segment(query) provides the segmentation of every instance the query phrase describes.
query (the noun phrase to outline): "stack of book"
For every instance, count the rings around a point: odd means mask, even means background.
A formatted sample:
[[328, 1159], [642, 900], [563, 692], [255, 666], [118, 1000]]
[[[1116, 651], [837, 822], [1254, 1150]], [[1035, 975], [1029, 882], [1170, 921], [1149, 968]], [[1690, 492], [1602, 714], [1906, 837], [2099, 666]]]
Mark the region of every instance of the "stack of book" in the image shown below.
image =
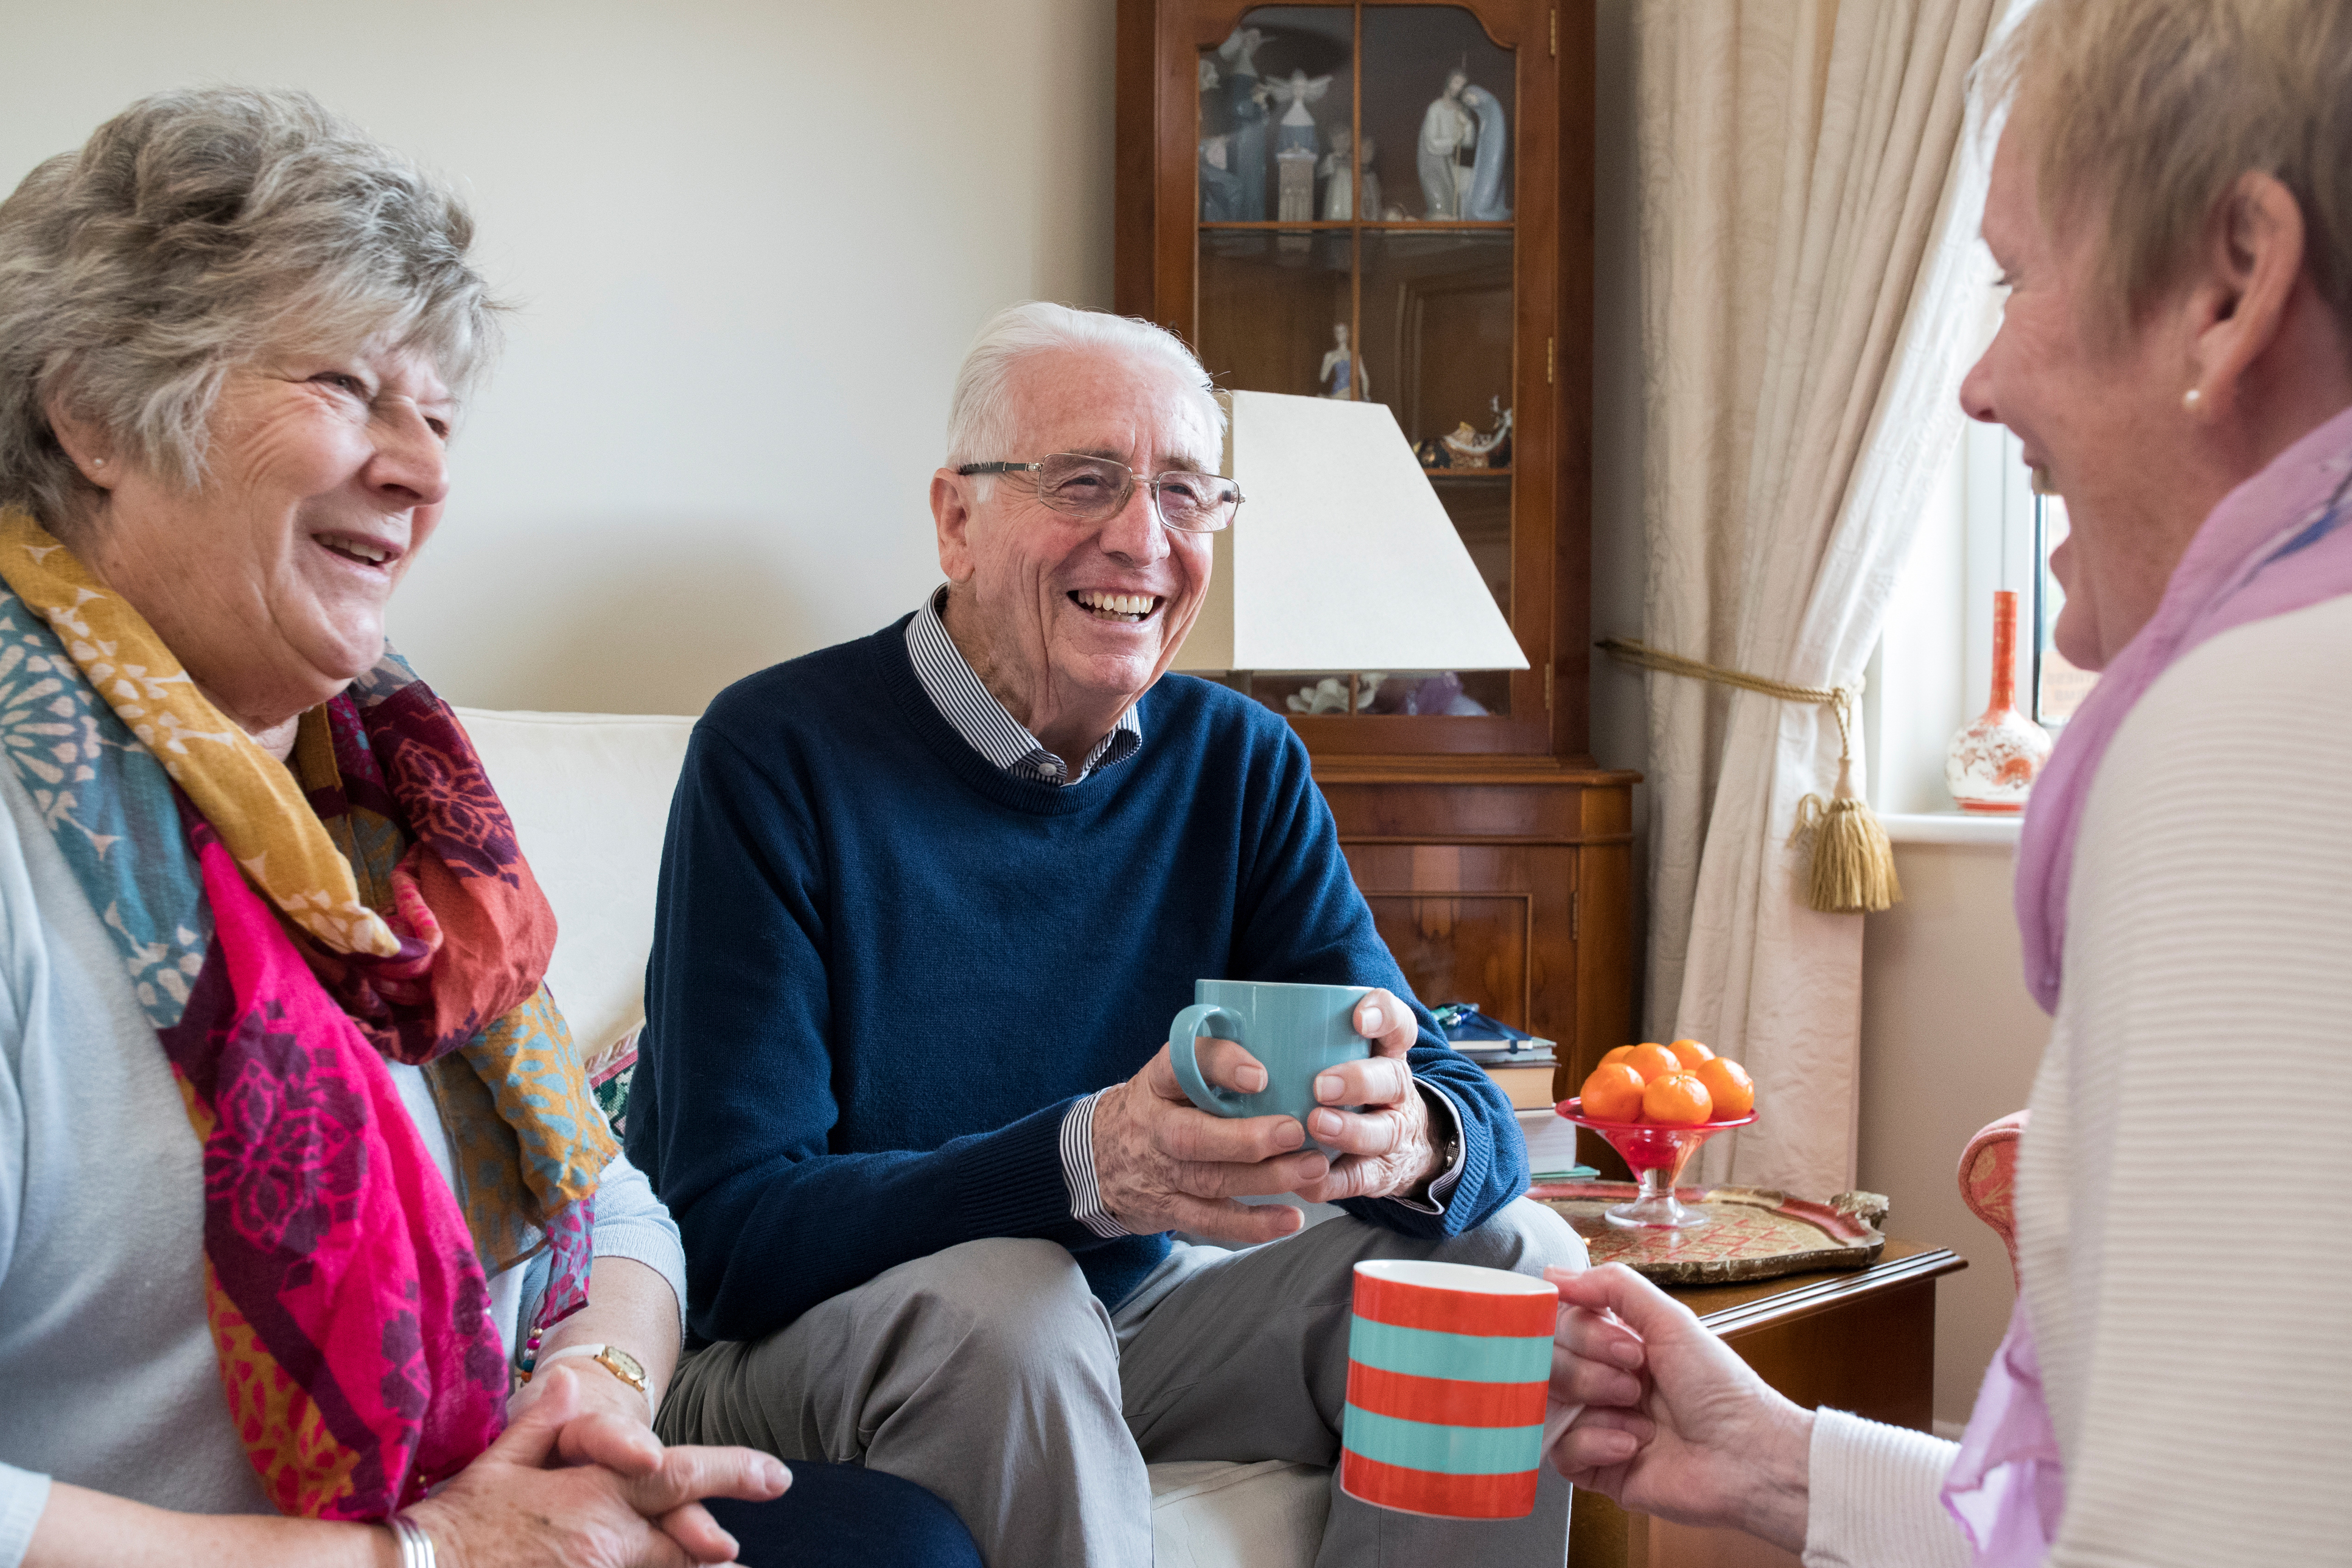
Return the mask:
[[1598, 1171], [1577, 1161], [1575, 1128], [1553, 1113], [1552, 1084], [1557, 1062], [1554, 1042], [1499, 1023], [1473, 1007], [1458, 1004], [1433, 1009], [1455, 1050], [1479, 1065], [1509, 1099], [1516, 1110], [1528, 1150], [1531, 1176], [1538, 1182], [1597, 1180]]

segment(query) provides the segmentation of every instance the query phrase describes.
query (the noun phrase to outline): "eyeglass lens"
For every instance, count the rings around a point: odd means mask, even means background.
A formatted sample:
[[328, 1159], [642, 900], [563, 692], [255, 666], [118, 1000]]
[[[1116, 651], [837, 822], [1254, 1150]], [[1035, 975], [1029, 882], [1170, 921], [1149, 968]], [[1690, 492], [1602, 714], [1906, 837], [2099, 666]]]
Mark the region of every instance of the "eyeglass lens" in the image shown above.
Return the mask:
[[[1130, 468], [1113, 460], [1071, 454], [1052, 454], [1043, 459], [1036, 476], [1039, 500], [1057, 510], [1089, 521], [1107, 520], [1126, 505], [1138, 478]], [[1214, 475], [1171, 470], [1152, 479], [1160, 518], [1170, 527], [1192, 532], [1222, 529], [1231, 519], [1241, 497], [1234, 482]]]

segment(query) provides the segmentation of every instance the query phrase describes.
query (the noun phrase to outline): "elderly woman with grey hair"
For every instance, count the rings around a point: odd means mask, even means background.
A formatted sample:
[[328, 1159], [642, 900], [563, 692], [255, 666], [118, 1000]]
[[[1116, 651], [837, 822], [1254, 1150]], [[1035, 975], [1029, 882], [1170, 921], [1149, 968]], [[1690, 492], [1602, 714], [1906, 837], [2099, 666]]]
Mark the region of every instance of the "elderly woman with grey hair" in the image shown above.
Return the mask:
[[300, 94], [211, 90], [148, 98], [32, 174], [0, 208], [0, 1564], [266, 1563], [667, 1564], [728, 1560], [739, 1548], [703, 1500], [756, 1537], [805, 1516], [816, 1536], [853, 1521], [865, 1561], [908, 1555], [907, 1520], [936, 1526], [943, 1506], [887, 1476], [849, 1487], [841, 1518], [775, 1500], [792, 1479], [775, 1459], [743, 1449], [663, 1447], [648, 1425], [679, 1348], [684, 1266], [675, 1226], [604, 1126], [543, 979], [555, 927], [503, 811], [451, 710], [383, 644], [384, 605], [442, 517], [446, 442], [498, 336], [497, 309], [466, 258], [472, 222], [446, 189]]
[[[1671, 1520], [1748, 1529], [1821, 1565], [2321, 1563], [2352, 1552], [2352, 1351], [2343, 1326], [2351, 1271], [2325, 1186], [2300, 1190], [2280, 1161], [2318, 1145], [2352, 1100], [2352, 10], [2340, 0], [2042, 0], [1990, 59], [1990, 86], [2009, 102], [1982, 227], [2009, 291], [2002, 329], [1961, 388], [1970, 416], [2007, 425], [2070, 513], [2071, 534], [2051, 563], [2067, 595], [2055, 639], [2068, 660], [2102, 673], [2033, 790], [2020, 847], [2016, 898], [2030, 988], [2054, 1016], [2015, 1182], [2018, 1305], [1958, 1445], [1779, 1397], [1675, 1302], [1620, 1268], [1565, 1279], [1555, 1384], [1582, 1412], [1552, 1450], [1569, 1479]], [[2242, 1179], [2181, 1166], [2190, 1150], [2216, 1152]]]

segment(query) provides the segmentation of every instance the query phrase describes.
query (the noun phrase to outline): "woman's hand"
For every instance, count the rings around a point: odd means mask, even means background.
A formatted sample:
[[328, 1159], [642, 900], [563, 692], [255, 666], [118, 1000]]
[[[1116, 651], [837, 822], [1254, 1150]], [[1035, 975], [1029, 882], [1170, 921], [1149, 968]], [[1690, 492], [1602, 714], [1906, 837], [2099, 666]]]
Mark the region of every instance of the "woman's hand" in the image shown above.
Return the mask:
[[[649, 1395], [626, 1383], [602, 1366], [590, 1365], [583, 1357], [574, 1370], [579, 1419], [601, 1414], [620, 1422], [648, 1429], [652, 1426], [653, 1412]], [[548, 1389], [553, 1369], [547, 1369], [515, 1389], [508, 1401], [509, 1421], [516, 1420], [542, 1398]]]
[[1628, 1509], [1686, 1524], [1738, 1528], [1799, 1553], [1805, 1540], [1811, 1415], [1774, 1391], [1685, 1307], [1621, 1264], [1580, 1272], [1548, 1268], [1563, 1303], [1554, 1350], [1551, 1397], [1583, 1408], [1546, 1456], [1570, 1483], [1600, 1490]]
[[579, 1373], [563, 1364], [537, 1379], [545, 1388], [488, 1450], [430, 1498], [406, 1511], [431, 1535], [444, 1568], [677, 1568], [730, 1561], [737, 1544], [699, 1503], [714, 1495], [762, 1502], [782, 1495], [791, 1480], [781, 1461], [746, 1448], [661, 1445], [639, 1417], [591, 1408]]

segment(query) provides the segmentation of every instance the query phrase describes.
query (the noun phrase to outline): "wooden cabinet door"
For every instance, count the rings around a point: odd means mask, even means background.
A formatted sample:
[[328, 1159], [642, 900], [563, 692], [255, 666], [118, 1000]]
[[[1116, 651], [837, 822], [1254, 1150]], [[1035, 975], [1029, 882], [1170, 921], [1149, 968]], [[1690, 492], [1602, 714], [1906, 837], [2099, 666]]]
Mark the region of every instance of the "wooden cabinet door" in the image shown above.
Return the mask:
[[1394, 956], [1423, 1002], [1471, 1002], [1504, 1022], [1555, 1040], [1568, 1094], [1606, 1049], [1626, 1042], [1633, 1014], [1630, 774], [1555, 773], [1541, 780], [1502, 769], [1425, 776], [1333, 762], [1318, 768], [1350, 868]]

